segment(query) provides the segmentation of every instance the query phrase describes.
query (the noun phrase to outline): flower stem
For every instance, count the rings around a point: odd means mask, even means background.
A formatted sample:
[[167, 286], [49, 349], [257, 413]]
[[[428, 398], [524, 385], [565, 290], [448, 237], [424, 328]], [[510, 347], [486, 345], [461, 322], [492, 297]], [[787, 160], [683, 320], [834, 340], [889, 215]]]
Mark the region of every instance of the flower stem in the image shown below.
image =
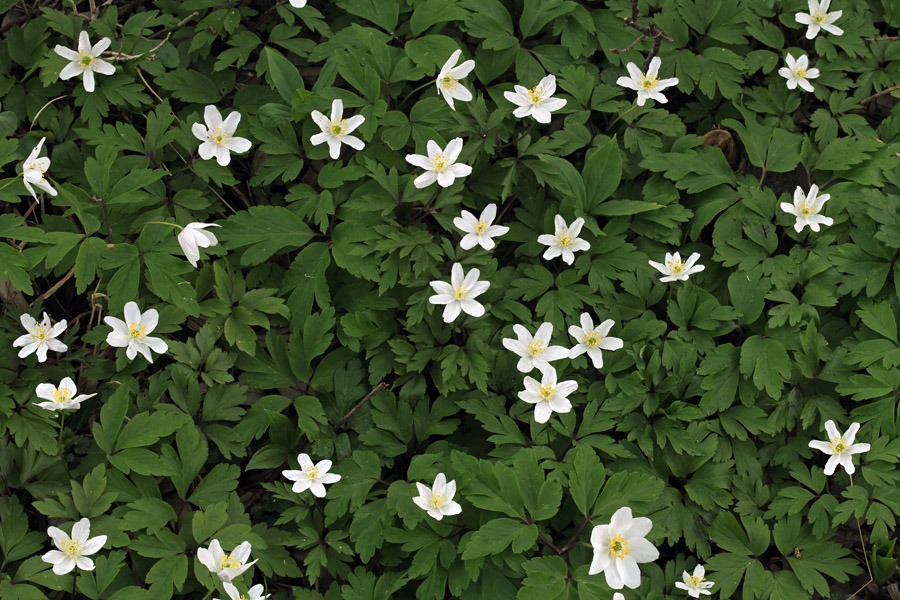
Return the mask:
[[61, 439], [63, 434], [65, 415], [66, 414], [61, 412], [60, 415], [61, 418], [60, 423], [58, 437], [58, 450], [61, 459], [63, 456], [63, 451]]
[[635, 102], [632, 106], [632, 107], [617, 116], [610, 125], [609, 128], [610, 128], [620, 119], [636, 108], [638, 106]]
[[407, 94], [398, 106], [398, 108], [406, 103], [406, 102], [412, 95], [430, 85], [434, 85], [434, 80], [429, 80], [424, 84], [416, 88]]
[[206, 595], [204, 596], [202, 600], [207, 600], [211, 597], [212, 593], [216, 590], [215, 586], [214, 588], [210, 589]]
[[149, 221], [142, 224], [145, 225], [154, 224], [165, 225], [183, 230], [185, 228], [175, 223], [168, 222], [154, 221]]

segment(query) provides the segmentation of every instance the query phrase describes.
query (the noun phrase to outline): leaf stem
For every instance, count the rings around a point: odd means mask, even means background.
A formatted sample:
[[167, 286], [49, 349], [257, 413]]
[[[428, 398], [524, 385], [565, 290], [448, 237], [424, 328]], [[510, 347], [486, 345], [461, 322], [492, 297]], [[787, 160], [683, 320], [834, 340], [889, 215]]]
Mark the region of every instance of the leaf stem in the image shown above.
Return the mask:
[[0, 190], [2, 190], [19, 180], [19, 176], [18, 176], [11, 179], [7, 183], [2, 186], [0, 186]]
[[169, 222], [153, 221], [149, 221], [142, 224], [145, 225], [153, 224], [166, 225], [183, 230], [185, 228], [175, 223]]
[[434, 84], [434, 80], [431, 80], [416, 88], [407, 94], [404, 98], [397, 106], [397, 108], [403, 106], [406, 102], [412, 95], [430, 85]]

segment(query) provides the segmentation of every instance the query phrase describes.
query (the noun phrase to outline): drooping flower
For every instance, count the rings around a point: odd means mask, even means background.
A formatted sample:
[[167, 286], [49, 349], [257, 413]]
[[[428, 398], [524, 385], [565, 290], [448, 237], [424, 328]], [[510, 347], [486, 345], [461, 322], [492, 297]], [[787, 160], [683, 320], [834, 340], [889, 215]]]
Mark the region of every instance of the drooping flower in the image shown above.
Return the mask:
[[589, 571], [589, 575], [604, 573], [607, 585], [614, 589], [630, 588], [635, 589], [640, 586], [640, 570], [637, 564], [655, 561], [660, 553], [645, 537], [652, 527], [652, 521], [645, 517], [632, 518], [632, 513], [630, 507], [622, 507], [614, 513], [609, 524], [596, 526], [592, 529], [591, 542], [593, 549], [593, 558]]
[[196, 122], [192, 126], [192, 134], [202, 142], [198, 149], [200, 157], [205, 161], [215, 156], [219, 165], [226, 166], [230, 163], [230, 152], [241, 153], [248, 151], [252, 145], [248, 139], [240, 137], [232, 137], [240, 121], [241, 116], [239, 112], [233, 110], [223, 122], [220, 112], [212, 105], [207, 105], [204, 110], [204, 118], [206, 126]]
[[168, 345], [163, 339], [147, 336], [156, 328], [158, 321], [158, 310], [150, 309], [142, 314], [135, 302], [131, 301], [125, 304], [124, 309], [125, 321], [110, 316], [104, 317], [104, 322], [113, 328], [106, 338], [106, 342], [111, 346], [118, 347], [126, 347], [126, 355], [129, 360], [133, 360], [138, 352], [150, 362], [154, 362], [150, 350], [162, 354], [167, 351]]
[[485, 291], [491, 286], [489, 282], [477, 280], [480, 274], [479, 269], [473, 268], [466, 275], [460, 263], [454, 263], [451, 270], [451, 282], [433, 281], [429, 283], [436, 293], [428, 298], [431, 304], [446, 305], [443, 312], [443, 320], [447, 323], [452, 322], [462, 311], [474, 317], [481, 317], [485, 311], [483, 305], [473, 299]]
[[365, 120], [364, 116], [356, 115], [347, 119], [343, 119], [343, 107], [342, 100], [336, 99], [332, 101], [331, 119], [327, 117], [322, 113], [313, 109], [311, 116], [315, 122], [321, 129], [321, 133], [311, 136], [310, 141], [314, 146], [323, 143], [328, 143], [330, 157], [335, 160], [339, 158], [341, 143], [346, 144], [357, 150], [362, 150], [366, 145], [358, 138], [349, 134], [359, 127]]
[[479, 244], [485, 250], [494, 249], [495, 243], [492, 238], [506, 234], [509, 230], [507, 226], [492, 225], [493, 221], [496, 216], [497, 208], [496, 204], [490, 203], [484, 209], [480, 217], [476, 219], [474, 215], [466, 210], [461, 210], [461, 216], [454, 218], [453, 224], [466, 234], [461, 240], [460, 245], [461, 249], [468, 250]]
[[704, 566], [698, 564], [691, 575], [686, 571], [683, 572], [683, 582], [676, 582], [675, 587], [686, 590], [691, 597], [695, 598], [699, 598], [701, 594], [706, 595], [711, 595], [709, 589], [715, 585], [714, 582], [706, 581], [705, 576], [705, 570]]
[[829, 194], [818, 195], [819, 189], [817, 185], [813, 183], [807, 196], [799, 185], [794, 191], [793, 204], [785, 202], [780, 203], [780, 209], [796, 217], [794, 228], [799, 234], [807, 224], [815, 232], [820, 231], [820, 225], [832, 226], [834, 219], [819, 214], [825, 202], [831, 198]]
[[658, 72], [661, 65], [661, 58], [656, 56], [651, 61], [647, 73], [642, 73], [635, 63], [630, 62], [625, 66], [630, 76], [622, 76], [618, 78], [616, 83], [621, 86], [638, 92], [636, 102], [638, 106], [643, 106], [648, 98], [665, 104], [668, 99], [660, 92], [664, 89], [678, 84], [678, 78], [659, 79]]
[[50, 318], [45, 311], [40, 325], [34, 318], [27, 314], [21, 314], [20, 319], [21, 324], [29, 332], [17, 338], [13, 343], [13, 347], [22, 347], [18, 354], [18, 358], [23, 358], [35, 352], [38, 362], [45, 362], [47, 357], [47, 351], [64, 352], [68, 346], [55, 338], [64, 332], [68, 322], [64, 319], [51, 326]]
[[445, 473], [439, 473], [435, 478], [432, 489], [417, 481], [416, 485], [420, 495], [413, 498], [413, 502], [437, 520], [442, 520], [443, 516], [458, 515], [461, 511], [461, 506], [453, 500], [456, 490], [456, 480], [446, 481]]
[[45, 383], [39, 384], [36, 388], [36, 395], [40, 398], [47, 400], [46, 402], [33, 403], [42, 408], [55, 411], [55, 410], [76, 409], [80, 408], [80, 403], [98, 394], [94, 393], [85, 395], [77, 395], [77, 389], [73, 380], [68, 377], [64, 377], [60, 383], [58, 388], [49, 383]]
[[521, 85], [514, 85], [514, 91], [504, 91], [504, 97], [512, 103], [518, 106], [513, 112], [514, 116], [521, 118], [531, 115], [537, 122], [546, 124], [550, 122], [552, 112], [563, 108], [568, 100], [551, 97], [556, 89], [556, 80], [554, 74], [548, 74], [534, 88], [528, 89]]
[[210, 223], [192, 222], [184, 227], [177, 237], [178, 241], [188, 260], [193, 267], [197, 267], [197, 263], [200, 258], [199, 248], [206, 248], [218, 243], [216, 236], [211, 232], [204, 230], [208, 227], [220, 227], [220, 225]]
[[297, 8], [302, 8], [306, 6], [307, 2], [307, 0], [289, 0], [291, 6]]
[[235, 548], [231, 554], [226, 554], [217, 539], [213, 539], [208, 549], [204, 548], [198, 548], [197, 553], [198, 560], [212, 572], [216, 574], [222, 582], [230, 582], [236, 577], [243, 573], [259, 559], [246, 563], [251, 553], [251, 545], [249, 541], [244, 541]]
[[814, 39], [821, 29], [838, 36], [843, 35], [843, 30], [832, 23], [842, 16], [842, 11], [827, 12], [830, 4], [831, 0], [808, 0], [809, 13], [795, 13], [795, 21], [809, 26], [805, 35], [807, 39]]
[[779, 69], [778, 74], [786, 79], [788, 89], [793, 90], [799, 85], [802, 89], [808, 92], [813, 92], [815, 87], [807, 80], [816, 78], [820, 75], [820, 71], [816, 68], [809, 68], [809, 59], [805, 54], [795, 60], [789, 52], [786, 58], [787, 66]]
[[102, 38], [92, 47], [89, 41], [89, 34], [85, 31], [81, 31], [79, 35], [78, 47], [77, 51], [69, 49], [57, 44], [54, 49], [55, 53], [70, 61], [58, 75], [63, 81], [82, 74], [84, 89], [89, 93], [95, 90], [95, 72], [106, 75], [111, 75], [115, 73], [115, 66], [97, 57], [111, 45], [111, 40], [106, 37]]
[[608, 337], [609, 332], [615, 323], [611, 318], [606, 320], [594, 329], [592, 319], [588, 313], [582, 313], [580, 317], [581, 327], [571, 325], [568, 330], [569, 334], [577, 340], [577, 344], [569, 351], [569, 359], [574, 358], [586, 352], [591, 359], [595, 368], [599, 369], [603, 367], [602, 350], [614, 351], [622, 348], [624, 344], [622, 339], [615, 337]]
[[544, 259], [550, 260], [561, 255], [563, 261], [567, 264], [572, 264], [574, 260], [574, 251], [589, 250], [591, 245], [586, 241], [577, 237], [584, 223], [584, 219], [580, 217], [572, 222], [571, 226], [567, 226], [561, 215], [556, 215], [554, 220], [555, 234], [543, 234], [538, 237], [537, 242], [549, 246], [542, 255]]
[[52, 196], [56, 196], [58, 192], [54, 189], [46, 179], [45, 174], [49, 168], [51, 162], [49, 157], [38, 157], [45, 140], [44, 136], [42, 138], [22, 164], [23, 178], [23, 183], [30, 194], [38, 201], [37, 195], [32, 187], [32, 184]]
[[467, 76], [474, 69], [475, 65], [474, 60], [467, 60], [457, 67], [456, 64], [461, 55], [461, 50], [457, 49], [451, 55], [441, 69], [435, 82], [438, 90], [452, 109], [455, 110], [453, 102], [454, 98], [464, 101], [470, 101], [473, 97], [470, 91], [461, 84], [459, 80]]
[[661, 264], [654, 261], [648, 261], [650, 265], [656, 269], [665, 276], [659, 279], [662, 282], [679, 281], [686, 281], [692, 274], [703, 271], [706, 267], [703, 265], [695, 265], [701, 254], [695, 252], [690, 255], [686, 262], [682, 261], [678, 251], [673, 255], [666, 252], [665, 259], [665, 264]]
[[90, 520], [84, 517], [73, 525], [71, 537], [57, 527], [51, 526], [46, 530], [57, 549], [49, 551], [42, 556], [42, 560], [53, 565], [52, 571], [59, 576], [74, 570], [76, 566], [80, 569], [89, 571], [94, 569], [93, 560], [86, 557], [99, 551], [107, 540], [107, 535], [102, 535], [90, 538]]
[[320, 498], [326, 495], [325, 485], [335, 483], [341, 479], [340, 474], [328, 473], [333, 463], [329, 460], [323, 460], [314, 465], [309, 456], [302, 452], [297, 459], [301, 470], [287, 470], [281, 471], [286, 478], [295, 482], [292, 487], [292, 492], [301, 493], [309, 489], [315, 496]]
[[472, 168], [465, 164], [454, 164], [461, 151], [463, 144], [462, 138], [457, 137], [451, 140], [443, 151], [435, 141], [429, 140], [426, 145], [428, 155], [407, 154], [406, 161], [414, 166], [426, 169], [426, 172], [420, 175], [413, 181], [416, 188], [424, 188], [437, 181], [440, 186], [445, 187], [452, 185], [455, 179], [467, 176], [472, 172]]
[[263, 595], [264, 587], [262, 584], [258, 584], [250, 588], [249, 589], [247, 595], [242, 595], [234, 585], [229, 582], [224, 582], [223, 586], [230, 599], [231, 600], [265, 600], [271, 595], [269, 594]]
[[572, 407], [571, 402], [567, 399], [568, 395], [577, 390], [578, 384], [573, 380], [558, 382], [556, 370], [551, 366], [542, 371], [542, 379], [540, 383], [528, 375], [524, 379], [525, 390], [519, 392], [517, 397], [526, 402], [535, 405], [534, 419], [538, 423], [547, 423], [553, 412], [564, 413], [570, 412]]
[[518, 339], [508, 338], [503, 338], [502, 343], [504, 347], [521, 357], [517, 364], [517, 369], [523, 373], [529, 373], [536, 367], [542, 372], [552, 367], [549, 363], [569, 356], [569, 351], [562, 346], [549, 346], [554, 324], [549, 322], [544, 322], [538, 328], [533, 337], [523, 325], [517, 324], [512, 327]]
[[809, 447], [820, 450], [830, 456], [824, 468], [825, 475], [832, 475], [839, 463], [850, 476], [856, 471], [852, 459], [853, 454], [870, 451], [870, 444], [866, 443], [854, 444], [855, 437], [860, 427], [859, 422], [854, 422], [842, 436], [837, 429], [832, 419], [825, 422], [825, 428], [829, 437], [829, 441], [809, 441]]

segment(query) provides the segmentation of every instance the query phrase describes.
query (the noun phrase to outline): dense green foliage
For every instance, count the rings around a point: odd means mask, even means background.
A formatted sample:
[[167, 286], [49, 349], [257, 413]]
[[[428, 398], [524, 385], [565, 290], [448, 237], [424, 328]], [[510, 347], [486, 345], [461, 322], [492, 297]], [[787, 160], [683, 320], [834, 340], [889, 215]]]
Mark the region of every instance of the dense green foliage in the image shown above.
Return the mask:
[[[660, 29], [661, 77], [678, 77], [666, 103], [635, 104], [635, 93], [615, 84], [630, 61], [644, 69], [655, 39], [637, 40], [629, 0], [312, 0], [304, 9], [255, 0], [167, 0], [107, 3], [37, 3], [0, 0], [0, 187], [0, 267], [0, 598], [200, 599], [219, 582], [195, 557], [214, 538], [228, 550], [247, 539], [258, 562], [236, 581], [241, 590], [262, 582], [274, 600], [371, 600], [378, 598], [533, 600], [612, 598], [603, 575], [590, 575], [590, 531], [623, 506], [652, 519], [659, 560], [643, 565], [640, 590], [622, 590], [628, 600], [687, 596], [673, 587], [683, 571], [705, 563], [714, 598], [793, 600], [847, 596], [868, 581], [867, 554], [877, 586], [894, 579], [898, 515], [900, 236], [900, 61], [900, 10], [895, 0], [833, 0], [845, 33], [806, 39], [793, 14], [807, 10], [806, 0], [641, 0], [638, 21]], [[561, 378], [577, 380], [573, 411], [536, 424], [513, 355], [500, 344], [518, 322], [533, 332], [544, 320], [554, 324], [553, 344], [574, 345], [566, 331], [583, 313], [617, 322], [611, 333], [625, 341], [598, 372], [586, 357], [555, 362]], [[151, 364], [108, 345], [102, 316], [120, 316], [128, 301], [160, 311], [158, 334], [170, 347]], [[69, 529], [81, 516], [108, 539], [92, 570], [56, 576], [40, 557], [51, 548], [48, 525]], [[254, 144], [225, 167], [199, 158], [192, 130], [208, 104], [243, 115], [236, 133]], [[486, 315], [444, 323], [428, 282], [447, 279], [453, 262], [480, 269]], [[93, 94], [76, 78], [61, 82], [57, 43], [73, 49], [80, 31], [110, 39], [115, 75], [99, 75]], [[456, 137], [465, 141], [460, 160], [475, 170], [449, 187], [414, 188], [415, 169], [403, 157]], [[330, 160], [327, 145], [311, 146], [313, 109], [328, 114], [333, 98], [366, 121], [356, 132], [367, 148]], [[831, 418], [842, 432], [855, 420], [870, 451], [855, 456], [857, 474], [823, 475], [824, 455], [807, 447]], [[547, 125], [516, 118], [503, 94], [518, 83], [530, 88], [550, 72], [567, 104]], [[460, 249], [453, 218], [495, 202], [508, 232], [493, 251]], [[64, 353], [18, 359], [19, 315], [68, 320]], [[797, 234], [779, 204], [814, 183], [828, 193], [833, 226]], [[340, 479], [322, 499], [293, 493], [280, 471], [295, 468], [298, 452], [333, 461]], [[586, 220], [581, 236], [592, 245], [571, 264], [542, 260], [538, 235], [552, 231], [554, 215]], [[462, 514], [437, 522], [412, 503], [417, 481], [429, 485], [440, 471], [457, 482]], [[464, 82], [476, 97], [451, 109], [435, 89], [436, 73], [457, 47], [477, 65]], [[220, 244], [209, 248], [195, 270], [163, 222], [217, 222]], [[36, 385], [70, 376], [92, 398], [65, 416], [34, 406]], [[42, 136], [56, 195], [35, 204], [21, 182], [22, 162]], [[699, 251], [706, 269], [683, 282], [662, 283], [648, 260]], [[807, 54], [821, 73], [813, 93], [788, 89], [778, 71], [788, 55]]]

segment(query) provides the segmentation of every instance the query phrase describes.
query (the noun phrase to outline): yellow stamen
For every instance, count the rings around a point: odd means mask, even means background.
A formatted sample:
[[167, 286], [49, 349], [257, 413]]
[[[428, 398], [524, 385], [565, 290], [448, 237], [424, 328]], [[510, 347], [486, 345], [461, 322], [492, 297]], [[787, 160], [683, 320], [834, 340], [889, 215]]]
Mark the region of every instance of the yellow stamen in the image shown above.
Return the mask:
[[441, 80], [441, 85], [445, 88], [452, 90], [456, 88], [458, 80], [454, 77], [450, 75], [445, 75]]
[[674, 259], [667, 263], [668, 268], [671, 273], [676, 275], [682, 272], [684, 268], [684, 261]]
[[835, 454], [839, 454], [846, 451], [849, 446], [848, 442], [843, 438], [832, 438], [829, 443], [829, 447]]
[[219, 145], [225, 145], [227, 142], [230, 136], [226, 131], [223, 131], [221, 127], [216, 127], [210, 134], [211, 140], [215, 143]]
[[630, 553], [630, 551], [628, 543], [621, 534], [618, 534], [609, 541], [608, 549], [611, 556], [617, 558], [623, 558]]
[[143, 340], [146, 336], [146, 327], [139, 322], [129, 324], [129, 333], [132, 338], [139, 340]]
[[799, 66], [799, 65], [795, 67], [793, 71], [795, 75], [799, 78], [806, 78], [806, 74], [807, 74], [806, 70], [801, 66]]
[[807, 202], [804, 202], [799, 205], [799, 211], [802, 216], [809, 216], [814, 214], [817, 212], [814, 206]]
[[530, 352], [531, 356], [537, 356], [543, 353], [546, 348], [546, 344], [539, 340], [534, 339], [530, 342], [527, 347], [528, 351]]
[[318, 468], [315, 466], [311, 466], [303, 470], [308, 479], [316, 479], [319, 475]]
[[89, 68], [91, 68], [95, 58], [91, 55], [80, 51], [80, 57], [78, 63], [79, 68], [83, 70]]
[[689, 577], [689, 585], [693, 587], [700, 587], [700, 585], [704, 580], [705, 582], [705, 577], [701, 577], [693, 575]]
[[527, 91], [529, 96], [532, 103], [537, 104], [543, 100], [543, 96], [544, 92], [540, 86], [537, 86]]
[[431, 498], [429, 503], [432, 508], [438, 508], [442, 507], [445, 502], [445, 496], [441, 494], [432, 494]]
[[454, 289], [454, 299], [461, 300], [466, 298], [468, 293], [469, 293], [469, 289], [461, 285]]
[[345, 133], [347, 129], [347, 124], [346, 119], [341, 119], [339, 120], [335, 120], [330, 123], [329, 127], [332, 134], [339, 137]]
[[484, 233], [485, 232], [488, 225], [485, 221], [479, 221], [476, 226], [475, 228], [475, 232], [480, 235]]
[[58, 388], [53, 391], [52, 396], [52, 401], [58, 404], [67, 402], [71, 400], [73, 395], [71, 390], [64, 388]]
[[646, 90], [653, 90], [659, 82], [658, 75], [641, 73], [641, 80], [640, 85]]
[[814, 21], [818, 24], [822, 24], [823, 22], [827, 20], [828, 14], [820, 10], [816, 10], [811, 16], [813, 21]]
[[544, 401], [548, 401], [553, 398], [555, 394], [555, 390], [553, 385], [541, 385], [539, 388], [539, 397]]
[[567, 233], [557, 233], [557, 242], [560, 247], [567, 248], [574, 242], [575, 237], [571, 234], [566, 232]]
[[82, 543], [75, 539], [66, 539], [60, 543], [62, 550], [68, 558], [76, 558], [80, 556], [83, 549]]
[[603, 338], [592, 332], [585, 335], [582, 341], [587, 347], [593, 349], [597, 347], [599, 343], [603, 342]]
[[31, 340], [38, 342], [42, 342], [46, 340], [49, 335], [49, 329], [42, 326], [38, 325], [31, 332]]
[[449, 161], [442, 152], [438, 152], [431, 160], [432, 166], [432, 170], [436, 172], [440, 172], [444, 170], [448, 165]]
[[224, 554], [220, 560], [219, 565], [219, 569], [238, 569], [240, 566], [240, 562], [229, 554]]

